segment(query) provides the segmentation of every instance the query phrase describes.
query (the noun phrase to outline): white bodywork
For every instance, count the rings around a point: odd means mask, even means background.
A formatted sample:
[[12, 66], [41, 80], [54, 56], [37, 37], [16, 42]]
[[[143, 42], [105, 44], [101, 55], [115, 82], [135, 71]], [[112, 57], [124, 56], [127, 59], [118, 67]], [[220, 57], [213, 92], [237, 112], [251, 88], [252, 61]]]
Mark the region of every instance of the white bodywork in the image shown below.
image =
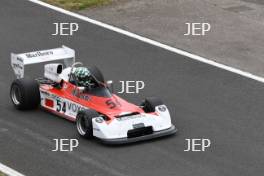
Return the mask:
[[[93, 135], [101, 139], [110, 139], [127, 138], [127, 133], [128, 131], [133, 129], [135, 125], [140, 124], [144, 124], [145, 127], [151, 126], [153, 130], [153, 132], [156, 132], [168, 129], [172, 126], [171, 121], [170, 114], [166, 106], [164, 105], [160, 105], [155, 108], [157, 115], [155, 115], [144, 113], [130, 116], [126, 116], [121, 118], [117, 118], [112, 121], [112, 122], [108, 124], [104, 121], [102, 123], [98, 123], [95, 117], [93, 120]], [[166, 108], [166, 110], [162, 112], [163, 111], [159, 111], [160, 107]]]
[[60, 83], [62, 79], [59, 75], [61, 74], [63, 69], [63, 65], [61, 64], [53, 63], [55, 64], [46, 64], [44, 68], [44, 77], [57, 83]]

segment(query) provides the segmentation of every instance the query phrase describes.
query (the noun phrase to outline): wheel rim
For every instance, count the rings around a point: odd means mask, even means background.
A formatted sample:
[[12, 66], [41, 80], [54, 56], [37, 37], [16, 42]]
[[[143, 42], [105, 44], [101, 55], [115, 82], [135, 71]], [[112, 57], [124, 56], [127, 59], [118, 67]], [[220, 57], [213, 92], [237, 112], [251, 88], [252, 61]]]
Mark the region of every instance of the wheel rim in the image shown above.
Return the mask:
[[82, 135], [85, 135], [86, 133], [86, 128], [87, 128], [85, 124], [85, 120], [81, 115], [80, 119], [79, 117], [76, 123], [77, 123], [77, 128], [78, 132]]
[[21, 102], [21, 94], [20, 90], [18, 86], [13, 86], [11, 90], [11, 96], [12, 100], [15, 105], [19, 105]]

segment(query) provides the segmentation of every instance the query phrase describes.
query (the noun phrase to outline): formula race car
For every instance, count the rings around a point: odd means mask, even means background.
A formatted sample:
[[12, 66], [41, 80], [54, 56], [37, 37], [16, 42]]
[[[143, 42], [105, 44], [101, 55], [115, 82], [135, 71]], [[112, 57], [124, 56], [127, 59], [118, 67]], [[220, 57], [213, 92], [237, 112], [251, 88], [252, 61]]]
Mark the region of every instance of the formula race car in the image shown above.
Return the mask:
[[[106, 143], [119, 144], [144, 140], [173, 134], [177, 131], [175, 127], [171, 122], [170, 114], [166, 106], [159, 98], [146, 98], [141, 105], [137, 106], [128, 102], [114, 94], [112, 88], [112, 81], [105, 82], [104, 77], [101, 72], [97, 67], [85, 67], [79, 62], [75, 62], [75, 51], [65, 46], [59, 48], [20, 54], [11, 54], [11, 64], [17, 78], [11, 85], [10, 94], [11, 99], [15, 107], [20, 110], [26, 110], [38, 108], [40, 106], [46, 110], [72, 121], [76, 122], [76, 127], [79, 134], [86, 138], [91, 138], [95, 137]], [[34, 79], [24, 78], [24, 65], [53, 61], [61, 60], [65, 63], [49, 63], [44, 66], [44, 77]]]

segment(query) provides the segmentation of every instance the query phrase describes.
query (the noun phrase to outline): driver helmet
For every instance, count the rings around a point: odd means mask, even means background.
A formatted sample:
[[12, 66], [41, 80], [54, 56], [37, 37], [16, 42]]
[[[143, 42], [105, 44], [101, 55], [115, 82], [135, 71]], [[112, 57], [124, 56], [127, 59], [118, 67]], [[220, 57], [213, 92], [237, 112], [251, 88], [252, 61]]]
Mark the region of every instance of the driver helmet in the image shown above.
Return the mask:
[[91, 79], [91, 72], [85, 67], [77, 67], [74, 71], [74, 75], [77, 81], [77, 85], [83, 87], [88, 87], [90, 85]]

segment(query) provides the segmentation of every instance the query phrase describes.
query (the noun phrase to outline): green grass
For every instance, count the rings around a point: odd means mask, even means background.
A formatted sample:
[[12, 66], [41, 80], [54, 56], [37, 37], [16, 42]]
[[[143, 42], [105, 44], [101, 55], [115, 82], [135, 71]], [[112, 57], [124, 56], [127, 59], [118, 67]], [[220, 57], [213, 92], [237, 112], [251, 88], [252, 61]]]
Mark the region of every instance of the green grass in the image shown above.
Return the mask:
[[0, 171], [0, 176], [8, 176], [6, 175]]
[[81, 10], [85, 9], [89, 7], [99, 6], [108, 4], [113, 0], [43, 0], [43, 1], [53, 5], [61, 7], [68, 10]]

